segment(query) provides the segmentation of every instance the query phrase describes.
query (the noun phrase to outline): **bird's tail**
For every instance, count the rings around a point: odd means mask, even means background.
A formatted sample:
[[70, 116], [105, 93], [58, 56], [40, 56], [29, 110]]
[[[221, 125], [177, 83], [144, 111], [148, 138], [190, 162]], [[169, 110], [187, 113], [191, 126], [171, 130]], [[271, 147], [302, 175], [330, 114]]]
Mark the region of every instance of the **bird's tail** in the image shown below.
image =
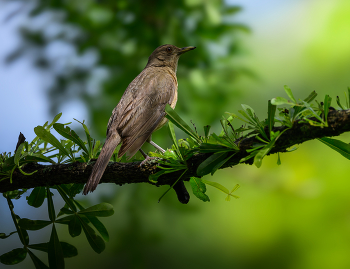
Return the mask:
[[116, 147], [117, 147], [121, 140], [120, 136], [116, 133], [108, 137], [104, 144], [100, 154], [94, 166], [91, 174], [84, 188], [83, 193], [85, 195], [89, 193], [87, 192], [93, 192], [96, 188], [103, 174], [112, 155]]

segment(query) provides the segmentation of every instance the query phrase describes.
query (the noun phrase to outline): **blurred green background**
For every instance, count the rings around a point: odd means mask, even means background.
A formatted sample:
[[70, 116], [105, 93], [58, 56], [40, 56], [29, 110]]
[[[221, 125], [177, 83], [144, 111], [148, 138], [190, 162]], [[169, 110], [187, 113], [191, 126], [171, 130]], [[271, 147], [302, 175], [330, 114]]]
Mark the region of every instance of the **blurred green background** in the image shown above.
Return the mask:
[[[9, 12], [1, 27], [7, 27], [16, 16], [23, 16], [27, 18], [16, 30], [20, 32], [21, 42], [10, 50], [6, 58], [8, 68], [28, 58], [42, 81], [51, 114], [44, 117], [46, 121], [59, 111], [70, 121], [74, 118], [85, 119], [96, 137], [103, 139], [109, 116], [128, 84], [144, 67], [151, 52], [161, 44], [170, 43], [180, 46], [197, 46], [196, 50], [181, 57], [178, 68], [179, 96], [176, 110], [188, 123], [191, 119], [200, 131], [204, 125], [211, 124], [216, 132], [220, 131], [218, 119], [227, 111], [236, 113], [242, 103], [253, 107], [261, 119], [267, 116], [267, 100], [277, 96], [285, 96], [283, 85], [288, 85], [293, 91], [296, 98], [304, 98], [314, 89], [323, 100], [324, 94], [330, 94], [334, 99], [338, 94], [344, 101], [343, 93], [350, 84], [350, 2], [345, 0], [321, 1], [312, 0], [264, 1], [203, 1], [195, 0], [171, 1], [72, 1], [18, 1], [18, 7]], [[299, 146], [297, 151], [281, 155], [282, 165], [277, 167], [277, 155], [266, 157], [261, 168], [244, 165], [218, 171], [213, 177], [207, 176], [208, 180], [220, 182], [230, 190], [237, 182], [242, 187], [235, 192], [241, 198], [227, 202], [222, 193], [208, 187], [209, 203], [204, 203], [192, 196], [189, 205], [181, 205], [172, 191], [158, 204], [158, 199], [165, 189], [144, 184], [122, 186], [100, 185], [97, 191], [87, 197], [80, 197], [87, 204], [105, 201], [115, 205], [115, 215], [102, 220], [110, 232], [111, 239], [102, 255], [94, 253], [83, 235], [72, 239], [64, 226], [59, 231], [61, 239], [77, 246], [79, 254], [76, 258], [66, 259], [66, 269], [81, 265], [85, 268], [299, 268], [350, 268], [350, 230], [349, 161], [317, 141], [310, 141]], [[165, 127], [153, 135], [154, 140], [164, 147], [171, 146]], [[15, 121], [20, 126], [31, 106], [45, 106], [41, 102], [23, 106], [21, 117]], [[21, 217], [28, 213], [25, 201], [15, 203]], [[34, 268], [29, 259], [13, 268]], [[3, 232], [10, 232], [14, 228], [1, 220]], [[3, 204], [0, 219], [10, 216]], [[37, 233], [29, 233], [33, 240], [44, 241], [49, 237], [36, 238]], [[1, 253], [11, 250], [1, 242]], [[350, 135], [346, 134], [340, 138], [349, 142]], [[41, 213], [41, 218], [47, 218], [44, 208]], [[19, 79], [16, 87], [22, 87]], [[185, 136], [179, 131], [178, 138]], [[18, 243], [11, 239], [14, 246]]]

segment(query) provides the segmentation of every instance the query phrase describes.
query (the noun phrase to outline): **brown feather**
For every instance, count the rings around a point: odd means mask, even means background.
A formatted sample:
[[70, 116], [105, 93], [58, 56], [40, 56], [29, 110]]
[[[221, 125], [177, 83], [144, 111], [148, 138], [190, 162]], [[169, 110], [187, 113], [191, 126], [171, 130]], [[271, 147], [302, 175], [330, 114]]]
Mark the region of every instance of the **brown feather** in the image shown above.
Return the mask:
[[120, 136], [116, 133], [114, 135], [107, 137], [106, 141], [104, 144], [100, 154], [94, 166], [91, 174], [87, 183], [84, 188], [83, 193], [85, 195], [89, 192], [91, 192], [95, 190], [104, 172], [113, 153], [116, 147], [117, 147], [121, 140]]

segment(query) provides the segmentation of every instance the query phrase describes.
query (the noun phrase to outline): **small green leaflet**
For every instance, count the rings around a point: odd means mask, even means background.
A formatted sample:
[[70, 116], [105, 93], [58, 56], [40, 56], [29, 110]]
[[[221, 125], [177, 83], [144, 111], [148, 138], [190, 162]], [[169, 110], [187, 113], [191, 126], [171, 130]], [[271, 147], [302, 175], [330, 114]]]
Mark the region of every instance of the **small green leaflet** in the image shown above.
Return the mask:
[[195, 177], [191, 177], [190, 180], [190, 184], [192, 188], [193, 193], [196, 197], [205, 202], [208, 201], [210, 201], [209, 197], [205, 194], [206, 190], [206, 186], [205, 185], [200, 178]]
[[326, 137], [325, 137], [318, 139], [318, 140], [328, 146], [342, 155], [346, 158], [350, 160], [350, 145], [339, 140]]

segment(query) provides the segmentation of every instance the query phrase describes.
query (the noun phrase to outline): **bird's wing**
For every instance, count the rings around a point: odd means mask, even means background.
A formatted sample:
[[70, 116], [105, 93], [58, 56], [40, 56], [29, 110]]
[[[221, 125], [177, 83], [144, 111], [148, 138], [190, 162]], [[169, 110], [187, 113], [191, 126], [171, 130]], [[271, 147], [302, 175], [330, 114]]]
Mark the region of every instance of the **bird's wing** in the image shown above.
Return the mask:
[[137, 81], [129, 92], [133, 96], [130, 98], [125, 98], [129, 101], [123, 105], [123, 112], [119, 111], [118, 125], [116, 128], [121, 137], [123, 142], [118, 155], [121, 156], [130, 149], [129, 153], [130, 157], [134, 155], [149, 137], [159, 124], [165, 115], [165, 105], [171, 103], [175, 95], [175, 91], [177, 90], [177, 84], [173, 77], [167, 72], [148, 72]]

